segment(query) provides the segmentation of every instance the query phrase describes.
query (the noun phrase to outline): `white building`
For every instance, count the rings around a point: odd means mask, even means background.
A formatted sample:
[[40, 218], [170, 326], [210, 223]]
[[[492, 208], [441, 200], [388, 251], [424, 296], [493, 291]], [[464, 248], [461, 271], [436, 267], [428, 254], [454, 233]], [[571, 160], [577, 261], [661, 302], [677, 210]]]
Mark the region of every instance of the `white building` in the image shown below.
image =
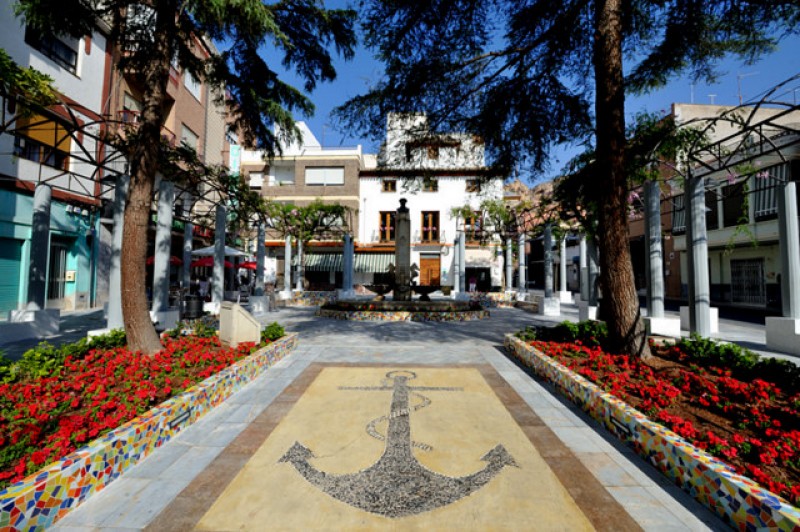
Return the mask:
[[452, 209], [469, 205], [477, 212], [483, 199], [503, 199], [503, 179], [487, 177], [483, 141], [474, 135], [464, 133], [442, 134], [429, 132], [426, 116], [421, 114], [390, 114], [387, 118], [387, 139], [376, 159], [365, 157], [360, 177], [359, 206], [359, 239], [358, 254], [382, 254], [385, 260], [373, 261], [377, 266], [373, 271], [356, 271], [355, 283], [368, 284], [378, 279], [385, 272], [378, 269], [388, 261], [394, 262], [395, 214], [401, 198], [406, 198], [411, 218], [411, 262], [419, 267], [418, 285], [453, 285], [454, 245], [458, 230], [467, 229], [466, 278], [476, 277], [479, 289], [488, 290], [501, 284], [501, 260], [495, 246], [482, 246], [472, 238], [470, 232], [479, 216], [471, 220], [458, 219], [451, 214]]

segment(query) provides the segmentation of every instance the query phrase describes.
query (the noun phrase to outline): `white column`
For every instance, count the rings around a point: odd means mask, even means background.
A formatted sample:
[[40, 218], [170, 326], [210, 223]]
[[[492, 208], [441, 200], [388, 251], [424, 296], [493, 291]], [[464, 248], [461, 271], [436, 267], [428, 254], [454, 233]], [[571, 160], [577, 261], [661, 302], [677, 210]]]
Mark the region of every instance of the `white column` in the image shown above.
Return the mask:
[[27, 310], [37, 311], [45, 308], [47, 293], [47, 273], [50, 243], [50, 228], [52, 191], [50, 186], [44, 183], [40, 183], [36, 187], [34, 192], [30, 257], [30, 274], [28, 286]]
[[296, 280], [296, 290], [301, 291], [304, 289], [302, 264], [303, 260], [303, 243], [299, 238], [297, 241], [297, 264], [296, 273], [297, 271]]
[[349, 233], [344, 236], [343, 269], [343, 290], [346, 296], [352, 295], [353, 289], [354, 248], [354, 243], [351, 235]]
[[648, 181], [645, 185], [645, 235], [647, 247], [646, 259], [647, 265], [647, 296], [648, 316], [652, 318], [660, 318], [664, 316], [664, 290], [661, 221], [660, 200], [660, 187], [657, 181]]
[[459, 247], [460, 240], [461, 230], [457, 230], [453, 248], [454, 255], [453, 266], [453, 292], [455, 296], [460, 290], [460, 279], [461, 273], [460, 260], [462, 260], [460, 257], [460, 245]]
[[507, 237], [505, 243], [505, 290], [508, 291], [513, 290], [513, 258], [512, 239], [509, 237]]
[[687, 218], [687, 243], [689, 274], [688, 282], [689, 286], [689, 330], [698, 334], [703, 337], [710, 337], [712, 332], [708, 259], [708, 250], [706, 224], [704, 178], [688, 177], [686, 181], [686, 197], [688, 201]]
[[769, 348], [800, 356], [800, 232], [798, 228], [798, 210], [796, 198], [796, 182], [790, 181], [778, 185], [779, 243], [781, 254], [781, 290], [783, 317], [778, 318], [770, 317], [766, 319], [766, 340]]
[[553, 264], [552, 241], [552, 231], [550, 223], [546, 223], [545, 226], [543, 239], [544, 253], [544, 286], [545, 298], [549, 298], [553, 297]]
[[525, 293], [527, 285], [527, 268], [526, 245], [527, 238], [525, 232], [520, 232], [518, 239], [518, 257], [519, 255], [518, 264], [518, 290]]
[[125, 206], [130, 179], [128, 175], [121, 175], [116, 179], [114, 200], [111, 260], [109, 282], [109, 296], [106, 328], [111, 329], [123, 328], [124, 324], [121, 306], [121, 256]]
[[567, 237], [565, 233], [562, 237], [559, 242], [559, 299], [562, 304], [567, 303], [572, 303], [573, 301], [571, 292], [567, 288], [567, 260], [566, 241]]
[[588, 268], [587, 243], [586, 235], [581, 233], [579, 244], [579, 277], [580, 299], [586, 303], [589, 299]]
[[285, 238], [284, 283], [284, 290], [285, 294], [291, 295], [291, 271], [292, 251], [291, 236], [287, 235]]
[[462, 231], [459, 236], [459, 258], [460, 256], [459, 266], [460, 270], [459, 275], [459, 292], [466, 292], [466, 236], [464, 231]]
[[187, 204], [190, 198], [185, 198], [182, 213], [184, 220], [183, 255], [182, 274], [183, 288], [188, 290], [191, 282], [191, 266], [193, 246], [193, 224], [189, 221], [191, 216], [191, 208]]
[[216, 311], [219, 311], [220, 306], [224, 298], [224, 288], [225, 274], [224, 270], [225, 252], [226, 230], [226, 210], [224, 206], [218, 205], [216, 209], [215, 232], [215, 246], [213, 272], [213, 281], [212, 300]]
[[175, 189], [173, 183], [163, 180], [159, 184], [159, 194], [157, 210], [157, 221], [154, 256], [153, 293], [151, 311], [156, 312], [161, 312], [169, 310], [169, 294], [171, 243], [171, 232], [175, 199]]
[[256, 266], [255, 296], [264, 296], [264, 271], [266, 255], [265, 244], [265, 226], [263, 222], [259, 222], [257, 227]]

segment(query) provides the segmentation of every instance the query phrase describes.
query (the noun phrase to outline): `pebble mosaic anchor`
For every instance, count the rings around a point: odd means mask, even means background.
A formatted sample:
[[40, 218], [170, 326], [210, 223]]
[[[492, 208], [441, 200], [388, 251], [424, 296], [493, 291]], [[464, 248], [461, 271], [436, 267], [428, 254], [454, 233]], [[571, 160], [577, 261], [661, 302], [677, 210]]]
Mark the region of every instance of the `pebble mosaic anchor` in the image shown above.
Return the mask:
[[[334, 475], [318, 470], [308, 462], [314, 456], [312, 451], [297, 441], [278, 462], [290, 462], [307, 481], [330, 496], [351, 506], [376, 514], [394, 518], [418, 514], [448, 505], [465, 497], [485, 486], [507, 466], [520, 467], [501, 443], [481, 457], [487, 464], [482, 470], [463, 477], [451, 477], [431, 471], [418, 462], [412, 452], [412, 446], [429, 451], [431, 446], [411, 441], [410, 414], [429, 405], [432, 401], [418, 391], [461, 391], [461, 388], [441, 387], [409, 386], [408, 381], [417, 377], [414, 372], [402, 370], [387, 373], [384, 385], [375, 387], [340, 387], [339, 390], [392, 391], [390, 413], [367, 424], [367, 434], [385, 441], [384, 452], [377, 462], [365, 469], [354, 474]], [[381, 421], [389, 421], [385, 439], [375, 428]], [[410, 403], [410, 395], [423, 401], [412, 407]]]

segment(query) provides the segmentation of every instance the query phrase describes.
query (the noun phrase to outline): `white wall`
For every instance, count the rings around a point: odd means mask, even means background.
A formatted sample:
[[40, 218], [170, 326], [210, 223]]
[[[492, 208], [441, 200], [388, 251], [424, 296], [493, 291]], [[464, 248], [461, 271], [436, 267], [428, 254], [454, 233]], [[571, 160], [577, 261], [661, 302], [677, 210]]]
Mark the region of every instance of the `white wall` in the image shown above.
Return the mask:
[[93, 111], [100, 113], [102, 108], [102, 94], [105, 74], [106, 54], [106, 38], [95, 31], [91, 37], [90, 54], [86, 53], [85, 37], [80, 39], [78, 47], [77, 69], [75, 75], [25, 43], [25, 28], [23, 20], [14, 15], [12, 2], [1, 2], [0, 7], [0, 47], [6, 50], [15, 62], [25, 67], [30, 66], [53, 78], [58, 91]]

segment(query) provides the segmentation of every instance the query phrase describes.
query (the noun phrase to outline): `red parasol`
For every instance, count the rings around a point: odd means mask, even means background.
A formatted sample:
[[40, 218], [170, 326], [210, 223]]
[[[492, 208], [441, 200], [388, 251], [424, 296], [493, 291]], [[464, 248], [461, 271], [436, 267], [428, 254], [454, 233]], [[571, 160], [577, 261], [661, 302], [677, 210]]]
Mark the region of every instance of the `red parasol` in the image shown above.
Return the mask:
[[[200, 267], [214, 267], [214, 258], [210, 256], [204, 257], [194, 261], [189, 265], [193, 268]], [[224, 268], [233, 268], [233, 264], [226, 260], [224, 263]]]
[[[174, 266], [182, 265], [183, 261], [179, 258], [175, 256], [171, 256], [169, 261], [170, 265], [176, 265]], [[147, 266], [148, 265], [153, 265], [155, 261], [155, 257], [154, 256], [150, 256], [146, 261]]]
[[242, 269], [257, 270], [257, 263], [254, 261], [245, 261], [239, 264], [239, 268]]

